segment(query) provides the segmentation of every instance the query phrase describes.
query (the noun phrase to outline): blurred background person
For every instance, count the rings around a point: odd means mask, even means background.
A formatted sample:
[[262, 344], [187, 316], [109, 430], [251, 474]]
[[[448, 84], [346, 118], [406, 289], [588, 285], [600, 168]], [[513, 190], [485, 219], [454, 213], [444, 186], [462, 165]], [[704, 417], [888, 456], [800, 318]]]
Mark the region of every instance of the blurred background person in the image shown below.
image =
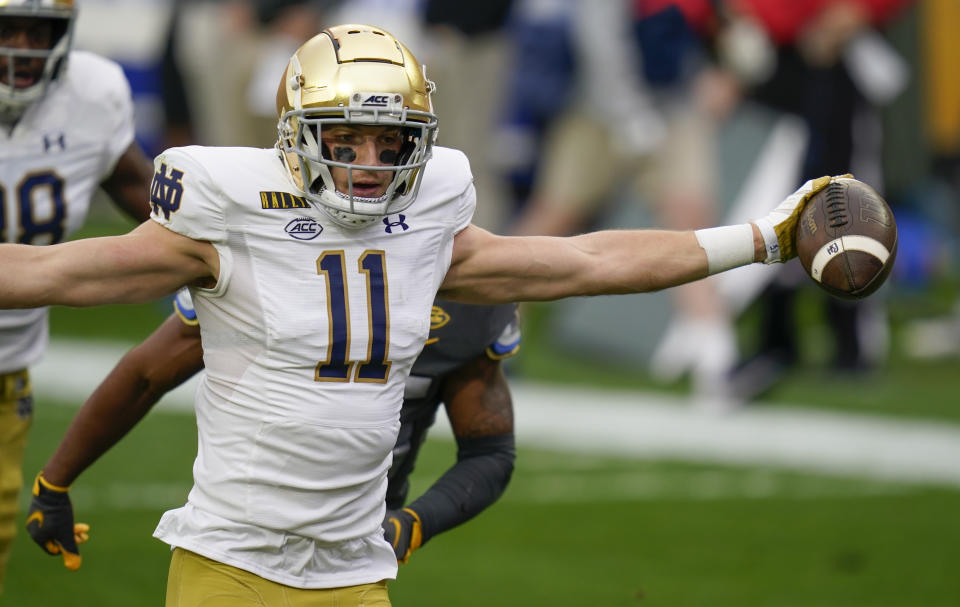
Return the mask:
[[501, 116], [508, 69], [514, 59], [505, 29], [515, 0], [490, 0], [480, 3], [452, 2], [448, 0], [423, 0], [423, 17], [426, 28], [427, 56], [425, 62], [431, 69], [430, 77], [438, 84], [434, 102], [435, 111], [446, 118], [440, 141], [442, 145], [462, 150], [470, 160], [478, 197], [474, 223], [489, 230], [500, 231], [508, 219], [510, 212], [505, 184], [496, 167], [496, 157], [500, 152], [491, 136]]
[[195, 135], [200, 143], [266, 147], [276, 139], [276, 76], [299, 45], [324, 27], [325, 10], [333, 3], [299, 0], [223, 0], [219, 2], [182, 2], [172, 28], [175, 47], [168, 64], [180, 67], [190, 103], [195, 115]]
[[[919, 22], [922, 32], [917, 40], [922, 80], [918, 87], [922, 92], [922, 141], [929, 149], [930, 172], [913, 182], [908, 202], [898, 216], [903, 241], [916, 244], [905, 248], [898, 261], [903, 288], [914, 297], [922, 297], [942, 274], [956, 276], [955, 265], [960, 259], [960, 250], [954, 239], [960, 232], [960, 144], [960, 81], [956, 76], [956, 66], [960, 64], [960, 4], [951, 0], [927, 0], [919, 5]], [[960, 356], [960, 302], [953, 302], [952, 310], [927, 318], [912, 319], [905, 328], [904, 348], [911, 357], [930, 359]]]
[[[904, 90], [909, 76], [906, 63], [876, 30], [891, 21], [910, 0], [800, 0], [788, 3], [771, 0], [727, 0], [726, 5], [730, 31], [759, 40], [756, 56], [769, 55], [770, 61], [755, 60], [756, 67], [747, 79], [749, 97], [778, 111], [798, 116], [806, 127], [807, 141], [797, 182], [822, 172], [833, 174], [851, 173], [884, 194], [880, 109]], [[759, 347], [737, 365], [731, 374], [728, 388], [733, 397], [748, 401], [766, 393], [798, 362], [799, 352], [795, 305], [797, 288], [809, 282], [798, 262], [792, 264], [774, 278], [758, 297], [762, 322]], [[837, 372], [857, 373], [877, 368], [887, 353], [889, 330], [881, 296], [853, 303], [819, 294], [834, 348], [829, 368]]]
[[132, 84], [138, 140], [152, 157], [169, 147], [194, 143], [216, 145], [267, 145], [276, 139], [275, 101], [276, 82], [267, 87], [265, 73], [276, 74], [299, 44], [322, 28], [324, 11], [332, 1], [283, 0], [86, 0], [77, 27], [77, 46], [108, 56], [120, 63]]
[[332, 4], [329, 13], [329, 23], [374, 23], [410, 42], [410, 48], [429, 69], [428, 76], [437, 86], [433, 100], [435, 112], [444, 116], [444, 127], [438, 136], [438, 144], [463, 150], [470, 162], [478, 197], [474, 222], [484, 228], [499, 232], [509, 215], [504, 183], [497, 169], [496, 155], [502, 153], [491, 136], [500, 118], [507, 75], [513, 56], [505, 28], [515, 4], [514, 0], [490, 0], [480, 3], [465, 3], [446, 0], [350, 0]]
[[[737, 89], [711, 61], [702, 42], [715, 26], [717, 16], [710, 1], [626, 0], [592, 3], [569, 0], [528, 0], [519, 7], [518, 68], [514, 81], [531, 80], [517, 86], [514, 101], [527, 112], [515, 110], [515, 120], [542, 132], [543, 140], [530, 192], [509, 229], [516, 234], [567, 235], [587, 230], [624, 189], [651, 206], [657, 225], [672, 229], [692, 229], [713, 224], [718, 215], [715, 137], [717, 126], [736, 103]], [[709, 278], [674, 290], [674, 316], [649, 360], [652, 375], [670, 383], [689, 373], [696, 396], [705, 398], [719, 396], [727, 372], [736, 359], [736, 340], [726, 307]], [[551, 36], [537, 36], [538, 30], [547, 30]]]

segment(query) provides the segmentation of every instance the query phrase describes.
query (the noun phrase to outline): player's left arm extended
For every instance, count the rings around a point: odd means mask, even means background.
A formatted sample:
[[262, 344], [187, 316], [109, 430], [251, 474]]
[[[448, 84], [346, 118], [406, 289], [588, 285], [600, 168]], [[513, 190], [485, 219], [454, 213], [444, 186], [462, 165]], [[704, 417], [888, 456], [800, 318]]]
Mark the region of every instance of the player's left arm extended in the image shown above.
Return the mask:
[[472, 224], [456, 235], [452, 263], [439, 293], [441, 297], [473, 303], [503, 303], [515, 301], [542, 301], [572, 296], [655, 291], [708, 276], [707, 258], [693, 233], [658, 230], [611, 230], [566, 237], [525, 236], [521, 237], [496, 236]]
[[484, 354], [477, 357], [445, 376], [442, 395], [458, 446], [457, 462], [440, 477], [425, 493], [399, 511], [389, 511], [384, 525], [387, 538], [394, 546], [398, 561], [405, 563], [412, 552], [434, 536], [466, 522], [491, 505], [504, 493], [512, 474], [515, 458], [512, 399], [499, 361], [492, 360]]
[[0, 244], [0, 309], [30, 308], [48, 305], [89, 306], [110, 303], [140, 303], [150, 301], [172, 292], [183, 285], [215, 282], [219, 273], [219, 256], [212, 244], [187, 238], [151, 221], [146, 221], [126, 235], [84, 239], [48, 246]]
[[795, 257], [795, 236], [797, 221], [807, 201], [836, 178], [827, 176], [808, 181], [765, 216], [749, 223], [690, 231], [640, 230], [609, 230], [568, 237], [507, 237], [494, 235], [472, 224], [456, 235], [450, 267], [440, 288], [439, 297], [472, 303], [498, 303], [553, 300], [573, 296], [648, 292], [676, 286], [754, 262], [779, 263]]
[[143, 151], [137, 142], [133, 141], [118, 160], [112, 172], [105, 180], [101, 182], [101, 186], [119, 209], [138, 223], [145, 221], [149, 218], [151, 209], [149, 202], [149, 194], [153, 172], [153, 164]]

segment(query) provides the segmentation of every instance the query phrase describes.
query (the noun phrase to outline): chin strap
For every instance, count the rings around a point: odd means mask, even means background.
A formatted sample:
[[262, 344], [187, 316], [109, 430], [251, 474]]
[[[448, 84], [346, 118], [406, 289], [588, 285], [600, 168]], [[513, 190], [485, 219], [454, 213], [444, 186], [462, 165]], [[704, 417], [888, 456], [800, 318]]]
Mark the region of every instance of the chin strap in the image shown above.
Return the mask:
[[378, 216], [362, 215], [351, 213], [325, 206], [322, 208], [334, 222], [342, 227], [353, 229], [357, 229], [365, 227], [375, 222], [382, 217]]

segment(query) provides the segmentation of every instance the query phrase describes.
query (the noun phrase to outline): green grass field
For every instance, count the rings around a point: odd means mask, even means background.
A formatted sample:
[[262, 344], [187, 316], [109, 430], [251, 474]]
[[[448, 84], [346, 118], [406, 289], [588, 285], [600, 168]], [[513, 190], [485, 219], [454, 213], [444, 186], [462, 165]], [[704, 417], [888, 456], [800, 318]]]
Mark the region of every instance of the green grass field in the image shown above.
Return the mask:
[[[545, 605], [878, 606], [952, 606], [960, 604], [960, 580], [955, 571], [960, 558], [960, 491], [777, 471], [771, 469], [615, 459], [521, 449], [514, 480], [503, 500], [472, 522], [429, 542], [400, 572], [390, 591], [395, 605], [438, 606]], [[161, 605], [170, 550], [150, 535], [162, 511], [182, 504], [190, 485], [190, 468], [195, 447], [194, 425], [190, 415], [155, 414], [80, 479], [73, 493], [78, 518], [92, 524], [92, 540], [81, 549], [86, 561], [79, 572], [67, 572], [56, 558], [43, 554], [23, 532], [17, 537], [2, 604], [11, 606], [150, 607]], [[41, 402], [25, 469], [38, 470], [75, 411], [73, 407]], [[417, 473], [418, 491], [452, 462], [453, 444], [439, 440], [429, 443]]]
[[[401, 571], [390, 592], [396, 606], [578, 606], [876, 606], [931, 607], [960, 605], [960, 491], [928, 486], [794, 472], [762, 467], [625, 459], [526, 449], [521, 445], [516, 472], [505, 497], [477, 519], [428, 543]], [[197, 438], [191, 416], [158, 412], [80, 478], [72, 493], [78, 518], [92, 524], [92, 540], [81, 549], [85, 562], [80, 572], [67, 572], [57, 558], [44, 555], [22, 530], [17, 539], [0, 605], [15, 607], [156, 607], [162, 605], [170, 549], [150, 536], [162, 512], [185, 502]], [[774, 401], [849, 412], [960, 422], [956, 393], [956, 360], [920, 363], [895, 353], [886, 369], [867, 377], [828, 377], [816, 363], [802, 366], [770, 396]], [[534, 307], [525, 331], [525, 348], [513, 371], [530, 379], [649, 389], [655, 386], [644, 375], [559, 355], [550, 344], [542, 310]], [[140, 306], [54, 311], [52, 324], [55, 334], [132, 341], [145, 337], [170, 310], [163, 303]], [[75, 403], [40, 402], [24, 469], [26, 482], [42, 466], [75, 412]], [[414, 496], [453, 462], [453, 445], [438, 439], [427, 444], [416, 473]], [[893, 299], [891, 309], [895, 329], [911, 315], [943, 313], [954, 294], [949, 290], [924, 300]], [[814, 329], [804, 346], [815, 362], [824, 350]], [[741, 329], [750, 337], [750, 318]], [[682, 392], [682, 384], [661, 389]]]

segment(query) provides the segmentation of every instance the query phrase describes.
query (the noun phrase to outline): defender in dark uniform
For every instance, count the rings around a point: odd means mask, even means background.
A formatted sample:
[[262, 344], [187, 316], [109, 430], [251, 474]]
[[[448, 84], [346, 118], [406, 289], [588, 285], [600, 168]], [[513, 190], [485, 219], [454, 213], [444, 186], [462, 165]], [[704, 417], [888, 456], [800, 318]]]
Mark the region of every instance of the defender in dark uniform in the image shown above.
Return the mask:
[[[401, 426], [388, 479], [387, 512], [382, 527], [402, 564], [428, 539], [469, 519], [495, 502], [509, 483], [515, 457], [511, 396], [499, 361], [518, 352], [520, 339], [515, 305], [479, 306], [436, 300], [432, 313], [430, 335], [407, 383], [401, 414]], [[87, 525], [75, 524], [67, 490], [77, 477], [139, 422], [164, 394], [182, 383], [204, 368], [199, 328], [189, 293], [183, 289], [174, 300], [175, 313], [144, 341], [127, 353], [82, 406], [57, 448], [34, 483], [28, 519], [43, 521], [27, 525], [32, 538], [50, 554], [64, 553], [65, 562], [79, 566], [78, 540], [86, 540]], [[458, 444], [457, 462], [422, 495], [405, 507], [410, 478], [419, 450], [443, 402]]]
[[[437, 300], [432, 311], [430, 335], [407, 380], [401, 412], [401, 426], [390, 469], [386, 501], [388, 510], [384, 525], [386, 537], [393, 544], [399, 561], [405, 564], [410, 553], [432, 536], [465, 522], [490, 505], [502, 494], [511, 476], [515, 456], [511, 396], [499, 361], [516, 353], [521, 339], [514, 305], [480, 306]], [[428, 431], [442, 402], [445, 406], [458, 446], [457, 462], [421, 496], [404, 508], [409, 488], [409, 476]]]

